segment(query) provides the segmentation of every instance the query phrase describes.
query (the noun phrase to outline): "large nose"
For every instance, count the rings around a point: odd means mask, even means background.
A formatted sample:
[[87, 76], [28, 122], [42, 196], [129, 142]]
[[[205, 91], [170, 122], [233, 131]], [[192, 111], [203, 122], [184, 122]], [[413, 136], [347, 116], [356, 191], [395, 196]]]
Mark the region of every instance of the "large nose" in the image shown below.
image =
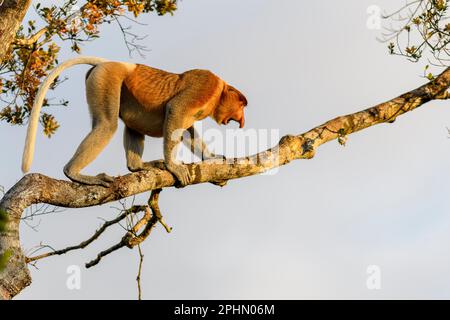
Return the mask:
[[245, 120], [243, 114], [239, 122], [240, 124], [240, 128], [243, 128], [244, 126]]

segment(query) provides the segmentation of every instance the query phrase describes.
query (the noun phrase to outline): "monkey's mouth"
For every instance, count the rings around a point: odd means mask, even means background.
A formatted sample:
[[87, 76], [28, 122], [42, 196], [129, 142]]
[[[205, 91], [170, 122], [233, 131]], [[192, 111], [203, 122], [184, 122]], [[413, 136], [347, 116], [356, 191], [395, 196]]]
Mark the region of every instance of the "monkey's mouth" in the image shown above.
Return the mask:
[[242, 128], [244, 127], [244, 123], [245, 121], [243, 116], [242, 118], [238, 120], [239, 119], [230, 118], [224, 119], [222, 123], [224, 125], [228, 125], [231, 120], [236, 122], [239, 123], [241, 129]]

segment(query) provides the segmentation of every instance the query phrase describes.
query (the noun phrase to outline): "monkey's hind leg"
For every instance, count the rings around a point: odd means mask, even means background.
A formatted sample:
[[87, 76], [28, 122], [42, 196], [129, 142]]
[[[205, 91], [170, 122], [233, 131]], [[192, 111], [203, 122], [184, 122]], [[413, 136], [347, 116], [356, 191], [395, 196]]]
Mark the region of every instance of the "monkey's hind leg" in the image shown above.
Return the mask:
[[105, 121], [95, 124], [93, 129], [82, 142], [72, 158], [64, 168], [64, 172], [67, 177], [73, 181], [90, 185], [101, 185], [107, 187], [111, 186], [109, 184], [115, 180], [111, 177], [104, 173], [99, 174], [95, 176], [82, 175], [79, 172], [96, 158], [100, 152], [104, 149], [112, 137], [117, 127], [117, 123], [115, 122], [111, 123]]
[[126, 126], [125, 125], [124, 136], [124, 147], [126, 155], [127, 165], [129, 171], [134, 172], [139, 171], [144, 169], [144, 164], [142, 161], [142, 156], [144, 149], [144, 144], [145, 136], [138, 132], [133, 130]]
[[155, 160], [147, 162], [143, 162], [142, 158], [144, 147], [145, 136], [133, 130], [128, 127], [125, 127], [124, 134], [124, 145], [126, 156], [127, 163], [127, 167], [131, 172], [135, 172], [144, 170], [148, 170], [152, 168], [157, 168], [163, 170], [167, 169], [164, 163], [164, 160]]
[[86, 90], [87, 100], [92, 117], [92, 131], [87, 135], [78, 148], [72, 158], [64, 168], [65, 175], [70, 179], [77, 182], [90, 185], [100, 185], [108, 187], [114, 179], [106, 174], [102, 173], [95, 176], [81, 175], [80, 171], [93, 161], [107, 145], [117, 129], [120, 104], [120, 90], [122, 83], [122, 75], [113, 72], [116, 65], [111, 63], [97, 66], [91, 73], [86, 81]]

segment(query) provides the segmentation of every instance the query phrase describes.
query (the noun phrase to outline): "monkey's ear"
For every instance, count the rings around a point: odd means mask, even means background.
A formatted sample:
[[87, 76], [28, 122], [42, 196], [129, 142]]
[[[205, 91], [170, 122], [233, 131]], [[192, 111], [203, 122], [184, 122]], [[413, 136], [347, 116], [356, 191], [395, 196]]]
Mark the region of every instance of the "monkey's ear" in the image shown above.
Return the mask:
[[247, 106], [248, 103], [246, 98], [239, 90], [234, 87], [230, 85], [227, 85], [227, 88], [228, 90], [236, 92], [238, 94], [239, 98], [240, 101], [243, 102], [244, 106]]

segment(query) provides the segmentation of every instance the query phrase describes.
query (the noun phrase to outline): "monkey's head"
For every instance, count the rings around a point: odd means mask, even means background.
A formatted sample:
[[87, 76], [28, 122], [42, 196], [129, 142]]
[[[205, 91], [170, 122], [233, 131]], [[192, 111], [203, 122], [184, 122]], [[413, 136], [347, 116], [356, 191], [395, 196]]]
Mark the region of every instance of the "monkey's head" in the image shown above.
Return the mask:
[[247, 106], [247, 100], [245, 96], [238, 90], [232, 86], [225, 84], [225, 86], [221, 96], [220, 101], [213, 113], [213, 117], [218, 124], [222, 124], [227, 125], [230, 120], [236, 121], [240, 124], [240, 128], [244, 127], [245, 120], [244, 115], [244, 107]]

